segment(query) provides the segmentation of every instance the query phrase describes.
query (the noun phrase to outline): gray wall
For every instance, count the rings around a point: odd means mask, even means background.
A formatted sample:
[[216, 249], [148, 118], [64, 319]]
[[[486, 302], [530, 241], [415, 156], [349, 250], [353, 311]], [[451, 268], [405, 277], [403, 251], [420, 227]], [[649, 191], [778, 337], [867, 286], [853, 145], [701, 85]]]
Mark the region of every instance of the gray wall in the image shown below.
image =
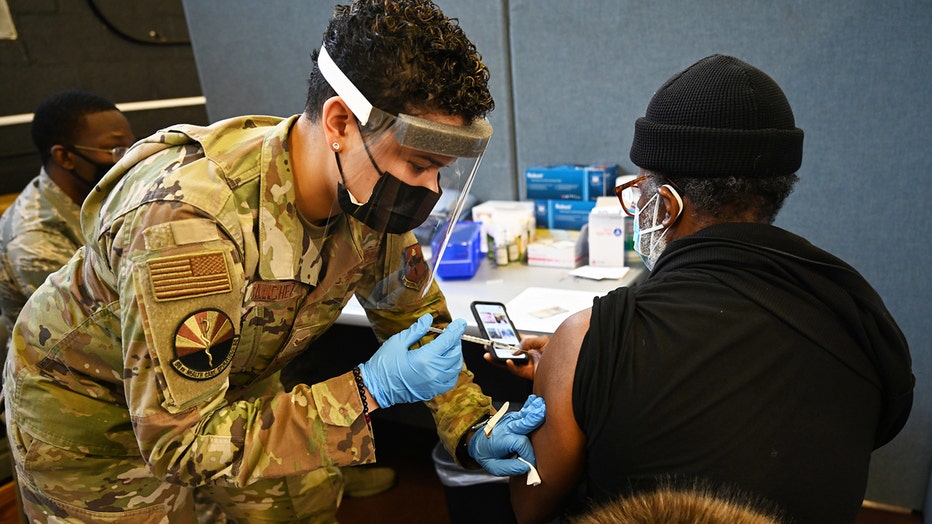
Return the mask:
[[[307, 76], [310, 69], [310, 51], [320, 45], [322, 36], [333, 10], [333, 4], [326, 0], [319, 0], [308, 5], [288, 0], [229, 0], [221, 4], [208, 0], [185, 0], [184, 5], [198, 64], [199, 75], [207, 101], [208, 116], [213, 120], [248, 113], [280, 115], [284, 116], [301, 112], [304, 106]], [[481, 175], [474, 183], [472, 192], [484, 198], [519, 199], [519, 190], [514, 176], [515, 164], [510, 76], [507, 47], [507, 14], [498, 2], [483, 0], [459, 0], [454, 7], [463, 28], [477, 46], [492, 73], [491, 88], [497, 107], [489, 118], [494, 130], [494, 137], [482, 161]]]
[[[915, 408], [903, 434], [874, 454], [867, 497], [875, 501], [922, 509], [932, 460], [932, 336], [927, 328], [932, 298], [928, 268], [932, 252], [919, 227], [932, 223], [928, 178], [932, 172], [932, 110], [927, 98], [932, 75], [927, 59], [932, 51], [932, 2], [845, 0], [800, 1], [674, 0], [437, 0], [472, 38], [492, 71], [492, 87], [497, 107], [491, 118], [496, 133], [473, 190], [481, 199], [523, 197], [522, 171], [532, 164], [616, 161], [626, 172], [636, 170], [627, 157], [635, 118], [642, 114], [654, 90], [673, 73], [712, 53], [733, 54], [767, 71], [783, 87], [806, 134], [801, 181], [778, 220], [779, 225], [800, 234], [850, 262], [873, 283], [904, 330], [912, 348], [917, 383]], [[318, 45], [332, 6], [325, 0], [299, 7], [287, 0], [183, 0], [210, 120], [245, 113], [291, 114], [301, 112], [310, 50]]]

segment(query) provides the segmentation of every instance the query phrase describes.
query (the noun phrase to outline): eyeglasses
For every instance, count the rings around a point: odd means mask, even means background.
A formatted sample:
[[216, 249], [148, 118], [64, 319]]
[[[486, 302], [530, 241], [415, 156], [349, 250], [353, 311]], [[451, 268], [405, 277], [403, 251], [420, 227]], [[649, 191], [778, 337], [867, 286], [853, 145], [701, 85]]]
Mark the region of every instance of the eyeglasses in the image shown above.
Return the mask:
[[638, 184], [648, 179], [650, 176], [641, 176], [615, 187], [614, 191], [623, 209], [628, 216], [635, 217], [637, 203], [642, 195]]
[[89, 147], [88, 146], [72, 145], [73, 148], [83, 150], [107, 153], [109, 153], [112, 157], [113, 162], [116, 163], [124, 156], [128, 149], [128, 147], [120, 146], [109, 149]]

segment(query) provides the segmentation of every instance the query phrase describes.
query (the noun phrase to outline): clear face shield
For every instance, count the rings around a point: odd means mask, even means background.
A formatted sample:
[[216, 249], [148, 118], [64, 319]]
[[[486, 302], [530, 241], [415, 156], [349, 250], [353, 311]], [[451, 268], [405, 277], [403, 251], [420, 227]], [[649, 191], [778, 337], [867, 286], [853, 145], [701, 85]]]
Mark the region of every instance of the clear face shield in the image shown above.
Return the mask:
[[462, 126], [462, 118], [445, 115], [430, 115], [426, 118], [405, 114], [393, 115], [374, 107], [343, 73], [322, 46], [318, 59], [318, 66], [324, 77], [355, 115], [361, 139], [357, 145], [339, 149], [336, 156], [341, 179], [338, 194], [340, 206], [343, 211], [379, 233], [403, 233], [417, 229], [417, 237], [436, 247], [435, 252], [422, 253], [419, 245], [410, 249], [412, 259], [421, 259], [427, 266], [412, 273], [415, 264], [413, 260], [398, 261], [404, 266], [402, 281], [410, 290], [416, 287], [423, 295], [428, 290], [456, 223], [462, 213], [476, 172], [492, 133], [492, 127], [485, 118]]

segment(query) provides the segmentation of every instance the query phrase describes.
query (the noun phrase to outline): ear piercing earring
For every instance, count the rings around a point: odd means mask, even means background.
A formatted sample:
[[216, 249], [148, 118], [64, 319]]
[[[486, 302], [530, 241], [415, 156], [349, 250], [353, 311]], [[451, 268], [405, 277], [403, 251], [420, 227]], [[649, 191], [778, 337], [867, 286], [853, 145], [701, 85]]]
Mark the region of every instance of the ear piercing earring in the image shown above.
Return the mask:
[[341, 147], [340, 143], [338, 142], [333, 142], [332, 145], [332, 149], [335, 151], [339, 151]]

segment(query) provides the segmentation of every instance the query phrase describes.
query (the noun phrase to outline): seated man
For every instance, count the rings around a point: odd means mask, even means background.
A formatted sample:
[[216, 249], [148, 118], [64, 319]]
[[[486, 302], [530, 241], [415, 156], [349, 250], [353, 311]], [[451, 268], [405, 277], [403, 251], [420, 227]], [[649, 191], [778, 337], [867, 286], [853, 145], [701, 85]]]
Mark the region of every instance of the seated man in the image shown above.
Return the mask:
[[784, 93], [769, 75], [731, 56], [713, 55], [674, 75], [655, 93], [644, 117], [637, 120], [630, 157], [640, 169], [638, 179], [615, 190], [635, 222], [634, 244], [652, 273], [636, 287], [616, 289], [565, 321], [544, 348], [535, 376], [534, 393], [547, 400], [547, 421], [531, 436], [542, 484], [531, 488], [518, 476], [511, 481], [513, 507], [521, 522], [544, 522], [567, 510], [582, 481], [586, 500], [601, 504], [615, 497], [652, 489], [660, 482], [708, 482], [713, 486], [732, 487], [770, 501], [795, 522], [854, 522], [865, 491], [871, 452], [896, 436], [910, 414], [914, 382], [906, 340], [875, 290], [849, 265], [794, 234], [770, 225], [794, 185], [802, 158], [803, 137]]
[[[55, 93], [42, 101], [35, 111], [31, 127], [32, 140], [39, 153], [42, 164], [39, 174], [28, 184], [0, 219], [0, 306], [5, 333], [11, 328], [27, 299], [50, 274], [64, 265], [84, 242], [80, 228], [80, 206], [96, 183], [123, 155], [135, 138], [128, 120], [113, 103], [95, 94], [78, 90]], [[6, 342], [4, 338], [1, 351], [6, 354]]]

